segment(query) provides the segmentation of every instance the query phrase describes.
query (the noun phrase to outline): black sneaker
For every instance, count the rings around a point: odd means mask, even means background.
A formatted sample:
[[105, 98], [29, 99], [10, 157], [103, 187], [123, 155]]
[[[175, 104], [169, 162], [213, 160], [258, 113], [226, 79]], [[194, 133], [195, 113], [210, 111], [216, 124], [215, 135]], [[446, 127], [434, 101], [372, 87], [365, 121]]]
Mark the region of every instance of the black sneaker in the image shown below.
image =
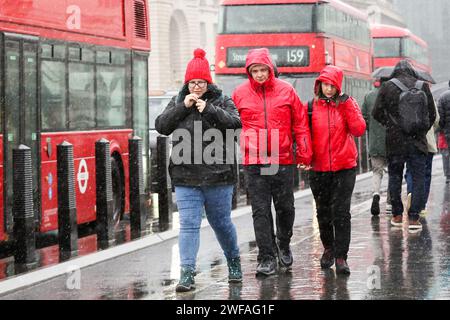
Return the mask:
[[372, 215], [376, 216], [380, 214], [380, 208], [379, 204], [380, 200], [380, 196], [379, 194], [375, 194], [373, 197], [372, 205], [371, 207], [371, 211]]
[[332, 267], [335, 259], [333, 249], [329, 248], [325, 248], [324, 252], [320, 260], [320, 264], [322, 269], [328, 269]]
[[277, 265], [275, 257], [269, 256], [264, 256], [262, 260], [258, 265], [256, 269], [256, 273], [257, 275], [261, 274], [267, 276], [269, 276], [275, 274], [277, 270]]
[[289, 246], [286, 248], [279, 248], [278, 254], [280, 266], [288, 269], [291, 268], [291, 267], [293, 263], [293, 258], [292, 253]]
[[345, 259], [341, 258], [337, 258], [336, 261], [336, 274], [346, 275], [350, 275], [350, 269]]

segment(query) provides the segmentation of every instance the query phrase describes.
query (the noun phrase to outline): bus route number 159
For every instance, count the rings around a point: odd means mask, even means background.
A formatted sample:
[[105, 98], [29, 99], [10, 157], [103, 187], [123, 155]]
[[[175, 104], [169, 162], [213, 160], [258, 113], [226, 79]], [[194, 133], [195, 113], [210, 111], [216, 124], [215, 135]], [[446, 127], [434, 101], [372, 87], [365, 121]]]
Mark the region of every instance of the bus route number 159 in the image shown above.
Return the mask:
[[303, 61], [305, 57], [305, 54], [303, 50], [301, 49], [294, 49], [292, 50], [287, 50], [287, 62], [289, 63], [298, 64], [302, 64]]

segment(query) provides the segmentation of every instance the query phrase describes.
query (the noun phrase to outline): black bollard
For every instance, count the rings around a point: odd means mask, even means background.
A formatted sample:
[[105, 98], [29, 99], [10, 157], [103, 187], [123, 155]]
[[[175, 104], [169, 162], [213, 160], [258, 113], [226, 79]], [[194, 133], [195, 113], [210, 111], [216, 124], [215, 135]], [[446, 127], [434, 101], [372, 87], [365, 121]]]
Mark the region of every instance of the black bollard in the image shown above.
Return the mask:
[[15, 244], [14, 256], [15, 262], [17, 268], [24, 271], [29, 270], [37, 266], [36, 251], [36, 241], [33, 202], [32, 170], [31, 149], [23, 144], [18, 147], [13, 149], [13, 212], [14, 225], [13, 229]]
[[160, 230], [163, 231], [169, 229], [171, 225], [172, 221], [172, 189], [170, 179], [168, 172], [169, 154], [169, 138], [165, 136], [157, 136], [157, 171], [158, 189], [159, 197], [158, 195], [159, 215], [159, 222]]
[[144, 230], [146, 222], [145, 193], [143, 169], [142, 139], [136, 136], [129, 140], [129, 172], [130, 204], [130, 218], [132, 239], [140, 236]]
[[111, 166], [110, 145], [109, 141], [105, 139], [100, 139], [95, 143], [96, 165], [96, 197], [97, 219], [97, 229], [99, 248], [104, 249], [115, 243], [114, 235], [113, 210], [112, 179]]
[[57, 165], [58, 199], [58, 234], [60, 261], [63, 261], [78, 255], [78, 241], [77, 216], [75, 190], [75, 182], [73, 145], [65, 141], [57, 146]]

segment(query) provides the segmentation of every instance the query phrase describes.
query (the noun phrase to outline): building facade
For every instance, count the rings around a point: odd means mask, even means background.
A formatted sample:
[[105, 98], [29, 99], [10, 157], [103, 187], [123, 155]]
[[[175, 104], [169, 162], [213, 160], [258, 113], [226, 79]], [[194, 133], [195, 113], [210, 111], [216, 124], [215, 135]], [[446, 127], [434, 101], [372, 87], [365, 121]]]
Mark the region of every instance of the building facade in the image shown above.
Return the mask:
[[368, 14], [371, 23], [384, 24], [393, 25], [402, 27], [406, 27], [404, 19], [400, 15], [396, 10], [393, 1], [395, 0], [342, 0], [351, 5]]
[[178, 90], [182, 85], [185, 69], [188, 62], [193, 56], [193, 51], [198, 47], [204, 48], [207, 53], [207, 58], [212, 65], [214, 62], [215, 40], [217, 31], [219, 0], [149, 0], [151, 36], [151, 42], [152, 50], [149, 62], [149, 81], [150, 91], [159, 90]]

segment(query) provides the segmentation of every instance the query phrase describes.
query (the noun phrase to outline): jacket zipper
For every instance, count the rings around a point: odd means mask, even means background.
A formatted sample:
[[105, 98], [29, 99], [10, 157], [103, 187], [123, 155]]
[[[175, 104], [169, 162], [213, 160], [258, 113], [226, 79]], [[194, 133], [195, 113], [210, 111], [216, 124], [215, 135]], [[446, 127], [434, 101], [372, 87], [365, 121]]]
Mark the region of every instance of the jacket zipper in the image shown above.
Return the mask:
[[305, 155], [307, 153], [308, 149], [307, 148], [307, 144], [305, 136], [303, 139], [304, 139], [304, 145]]
[[330, 121], [330, 107], [329, 103], [327, 103], [328, 119], [328, 124], [329, 142], [329, 157], [330, 171], [332, 171], [332, 161], [331, 154], [332, 156], [331, 143], [331, 138]]
[[268, 156], [269, 143], [268, 132], [268, 126], [267, 113], [266, 98], [265, 89], [266, 88], [262, 87], [263, 96], [264, 108], [265, 123], [266, 135], [266, 156]]

